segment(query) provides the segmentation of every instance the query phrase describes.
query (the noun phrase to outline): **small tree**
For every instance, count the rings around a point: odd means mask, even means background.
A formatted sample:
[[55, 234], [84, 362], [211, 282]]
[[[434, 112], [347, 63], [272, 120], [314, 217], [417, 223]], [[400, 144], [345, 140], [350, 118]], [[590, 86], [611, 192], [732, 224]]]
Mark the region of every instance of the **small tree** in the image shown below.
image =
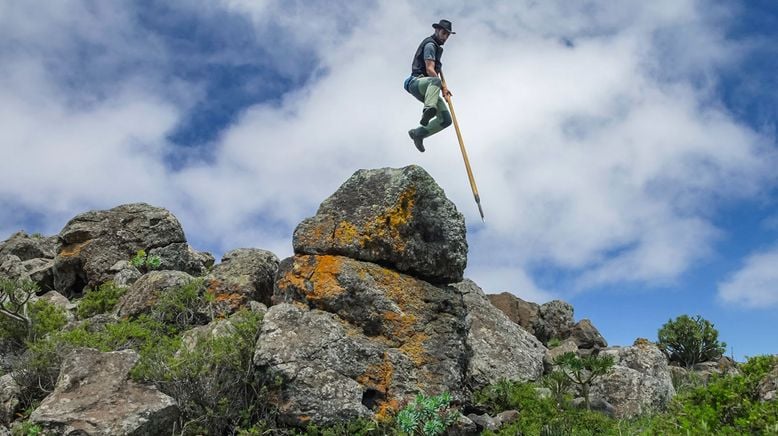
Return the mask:
[[12, 280], [5, 278], [0, 278], [0, 314], [13, 326], [14, 324], [17, 328], [8, 328], [11, 330], [17, 330], [22, 329], [28, 337], [33, 334], [32, 319], [29, 314], [28, 306], [31, 299], [38, 289], [37, 285], [33, 282], [29, 280]]
[[688, 369], [700, 362], [717, 359], [723, 354], [726, 348], [726, 343], [718, 341], [718, 333], [713, 324], [698, 315], [692, 318], [687, 315], [681, 315], [674, 320], [670, 320], [658, 330], [658, 344], [668, 355], [670, 360], [683, 363]]
[[614, 360], [612, 356], [590, 355], [582, 358], [573, 352], [568, 352], [555, 359], [554, 363], [560, 366], [561, 370], [571, 382], [579, 386], [581, 390], [587, 410], [590, 409], [590, 403], [589, 394], [592, 383], [599, 377], [605, 374], [614, 364]]

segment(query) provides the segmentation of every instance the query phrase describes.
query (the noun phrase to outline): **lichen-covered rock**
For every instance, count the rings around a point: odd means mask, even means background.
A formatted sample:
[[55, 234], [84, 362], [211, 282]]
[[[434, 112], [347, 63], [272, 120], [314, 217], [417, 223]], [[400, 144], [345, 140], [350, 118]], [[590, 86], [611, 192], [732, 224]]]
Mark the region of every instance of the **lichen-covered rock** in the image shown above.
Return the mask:
[[[285, 416], [302, 425], [309, 419], [316, 423], [333, 422], [345, 412], [355, 417], [373, 413], [380, 417], [397, 410], [402, 401], [412, 399], [420, 391], [429, 395], [450, 392], [455, 399], [465, 399], [466, 347], [465, 308], [461, 293], [454, 286], [438, 286], [372, 263], [359, 261], [340, 256], [321, 256], [303, 255], [283, 260], [280, 265], [272, 307], [265, 316], [254, 362], [291, 380], [286, 385]], [[330, 398], [329, 388], [322, 390], [320, 376], [344, 389], [336, 398]], [[339, 407], [327, 406], [308, 417], [312, 401], [322, 404], [336, 400]], [[282, 317], [276, 308], [281, 302], [299, 305], [298, 313], [286, 304]], [[312, 351], [330, 347], [330, 343], [344, 348], [331, 351]], [[293, 364], [289, 359], [298, 355], [316, 355], [315, 359], [295, 358]], [[315, 378], [302, 378], [301, 372]]]
[[778, 400], [778, 365], [775, 365], [772, 371], [766, 375], [757, 387], [758, 397], [761, 402], [773, 401]]
[[525, 301], [508, 292], [504, 292], [499, 294], [494, 294], [488, 295], [490, 302], [504, 313], [510, 320], [519, 325], [531, 334], [535, 335], [535, 326], [538, 322], [540, 318], [540, 306], [535, 303]]
[[69, 221], [59, 234], [62, 245], [55, 258], [55, 286], [58, 291], [66, 295], [82, 292], [84, 286], [95, 288], [114, 277], [110, 269], [118, 261], [131, 259], [140, 249], [148, 252], [153, 249], [186, 242], [183, 230], [177, 219], [167, 210], [141, 203], [118, 206], [109, 210], [87, 212], [79, 215]]
[[29, 235], [23, 231], [19, 231], [0, 244], [0, 257], [7, 255], [13, 255], [18, 257], [23, 261], [39, 258], [53, 259], [55, 257], [59, 244], [57, 236], [47, 237], [36, 235]]
[[260, 302], [266, 305], [270, 305], [273, 292], [275, 275], [278, 269], [279, 260], [274, 253], [265, 250], [249, 248], [231, 250], [223, 256], [221, 263], [217, 264], [205, 278], [205, 285], [208, 291], [214, 298], [216, 309], [219, 313], [226, 314], [232, 313], [252, 300]]
[[481, 289], [471, 279], [452, 285], [461, 291], [467, 312], [466, 319], [468, 332], [467, 343], [470, 353], [468, 368], [468, 382], [470, 387], [477, 389], [496, 383], [502, 379], [524, 381], [537, 380], [543, 375], [543, 360], [546, 349], [534, 336], [507, 318], [504, 313], [492, 305]]
[[462, 280], [467, 258], [466, 228], [463, 216], [428, 173], [420, 167], [414, 165], [399, 169], [359, 170], [319, 207], [316, 215], [303, 221], [294, 232], [294, 249], [297, 254], [332, 254], [378, 263], [434, 283], [450, 283]]
[[550, 339], [561, 339], [566, 338], [568, 333], [573, 325], [573, 308], [570, 304], [560, 300], [554, 300], [539, 306], [540, 319], [535, 324], [535, 335], [543, 344], [547, 344]]
[[158, 269], [163, 270], [173, 270], [182, 271], [194, 276], [203, 276], [214, 263], [214, 257], [210, 253], [195, 251], [188, 243], [173, 243], [166, 246], [153, 248], [148, 251], [148, 256], [158, 256], [161, 262]]
[[596, 348], [604, 348], [608, 346], [607, 342], [597, 329], [589, 319], [583, 319], [574, 325], [567, 334], [569, 338], [572, 338], [576, 343], [579, 348], [589, 349]]
[[15, 414], [19, 407], [20, 403], [19, 398], [21, 394], [21, 389], [15, 381], [12, 374], [5, 374], [0, 379], [0, 425], [11, 423], [15, 418]]
[[129, 372], [138, 360], [138, 354], [130, 350], [106, 353], [91, 349], [80, 349], [72, 352], [64, 359], [55, 389], [30, 416], [30, 421], [55, 434], [114, 435], [144, 435], [171, 434], [178, 416], [178, 410], [174, 399], [160, 392], [155, 387], [136, 383], [129, 379]]
[[596, 380], [592, 388], [592, 396], [602, 398], [615, 407], [614, 416], [621, 418], [631, 418], [646, 412], [662, 411], [675, 394], [671, 374], [666, 356], [662, 353], [656, 345], [647, 341], [641, 341], [632, 346], [610, 348], [600, 351], [600, 355], [609, 355], [614, 357], [615, 364], [607, 374]]
[[130, 286], [125, 293], [120, 299], [115, 310], [119, 317], [136, 317], [144, 313], [148, 313], [158, 300], [161, 294], [168, 292], [189, 284], [196, 279], [186, 273], [178, 271], [153, 271], [144, 275]]

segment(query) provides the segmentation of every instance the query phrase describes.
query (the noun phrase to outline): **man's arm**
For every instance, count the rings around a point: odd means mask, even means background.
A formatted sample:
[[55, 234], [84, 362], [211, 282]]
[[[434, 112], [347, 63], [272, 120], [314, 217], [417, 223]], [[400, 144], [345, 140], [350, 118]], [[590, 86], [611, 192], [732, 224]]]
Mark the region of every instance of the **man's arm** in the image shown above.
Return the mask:
[[[425, 60], [426, 72], [427, 76], [432, 77], [439, 77], [435, 69], [435, 60]], [[446, 86], [442, 86], [441, 90], [444, 97], [453, 95]]]

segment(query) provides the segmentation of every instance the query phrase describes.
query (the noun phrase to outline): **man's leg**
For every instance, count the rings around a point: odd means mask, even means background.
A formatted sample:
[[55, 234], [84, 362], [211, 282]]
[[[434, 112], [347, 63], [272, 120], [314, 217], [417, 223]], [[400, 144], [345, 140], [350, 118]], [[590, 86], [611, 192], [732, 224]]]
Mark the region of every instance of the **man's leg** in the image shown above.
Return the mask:
[[440, 131], [451, 125], [452, 121], [451, 116], [445, 101], [440, 97], [436, 105], [437, 116], [425, 127], [420, 127], [419, 129], [424, 131], [423, 137], [427, 137], [439, 132]]
[[423, 98], [424, 106], [420, 123], [423, 126], [427, 126], [429, 122], [438, 112], [438, 104], [441, 100], [439, 96], [442, 84], [440, 79], [437, 77], [425, 77], [418, 79], [417, 84], [419, 93]]

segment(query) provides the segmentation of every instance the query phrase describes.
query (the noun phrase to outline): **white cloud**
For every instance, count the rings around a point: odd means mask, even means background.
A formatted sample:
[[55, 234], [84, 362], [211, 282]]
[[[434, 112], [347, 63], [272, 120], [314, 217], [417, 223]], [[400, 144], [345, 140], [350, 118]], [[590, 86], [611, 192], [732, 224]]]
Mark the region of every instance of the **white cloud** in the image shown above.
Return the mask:
[[[180, 81], [174, 95], [164, 91], [176, 64], [153, 37], [111, 39], [107, 29], [78, 30], [72, 19], [43, 17], [27, 28], [23, 20], [5, 33], [36, 47], [47, 38], [99, 39], [121, 59], [155, 47], [149, 73], [121, 79], [116, 94], [73, 108], [66, 88], [43, 67], [53, 54], [45, 50], [28, 59], [19, 54], [1, 84], [0, 117], [0, 142], [3, 154], [16, 156], [1, 169], [16, 180], [0, 191], [32, 209], [62, 221], [62, 215], [139, 199], [170, 208], [180, 218], [189, 236], [219, 252], [242, 246], [261, 246], [284, 256], [291, 253], [291, 229], [358, 168], [422, 164], [468, 218], [470, 251], [468, 275], [488, 290], [512, 290], [529, 299], [542, 300], [557, 292], [542, 289], [531, 281], [531, 265], [541, 262], [573, 273], [577, 289], [627, 281], [666, 284], [709, 253], [721, 231], [712, 222], [719, 199], [752, 198], [776, 182], [771, 173], [776, 161], [767, 139], [735, 121], [698, 80], [715, 80], [715, 68], [737, 60], [737, 48], [723, 39], [722, 12], [693, 1], [618, 3], [593, 0], [573, 6], [568, 2], [451, 2], [421, 17], [413, 2], [381, 2], [366, 10], [360, 3], [336, 2], [323, 9], [294, 2], [250, 2], [226, 0], [196, 9], [183, 2], [175, 6], [208, 16], [223, 10], [244, 15], [254, 25], [257, 46], [283, 71], [296, 78], [306, 76], [309, 61], [316, 61], [316, 73], [306, 85], [283, 96], [282, 101], [251, 106], [211, 144], [213, 160], [191, 164], [174, 173], [164, 166], [164, 156], [174, 150], [165, 138], [188, 108], [179, 96], [198, 93], [200, 84]], [[401, 89], [414, 49], [440, 17], [451, 18], [458, 33], [447, 42], [444, 63], [486, 214], [486, 225], [480, 225], [452, 128], [427, 140], [427, 153], [418, 154], [405, 133], [417, 122], [421, 105]], [[137, 34], [126, 11], [106, 12], [121, 36]], [[40, 21], [65, 22], [50, 33]], [[1, 226], [16, 225], [7, 216]]]
[[769, 309], [778, 306], [778, 247], [764, 252], [751, 255], [747, 258], [743, 267], [718, 286], [719, 299], [726, 304], [733, 303], [742, 307]]

